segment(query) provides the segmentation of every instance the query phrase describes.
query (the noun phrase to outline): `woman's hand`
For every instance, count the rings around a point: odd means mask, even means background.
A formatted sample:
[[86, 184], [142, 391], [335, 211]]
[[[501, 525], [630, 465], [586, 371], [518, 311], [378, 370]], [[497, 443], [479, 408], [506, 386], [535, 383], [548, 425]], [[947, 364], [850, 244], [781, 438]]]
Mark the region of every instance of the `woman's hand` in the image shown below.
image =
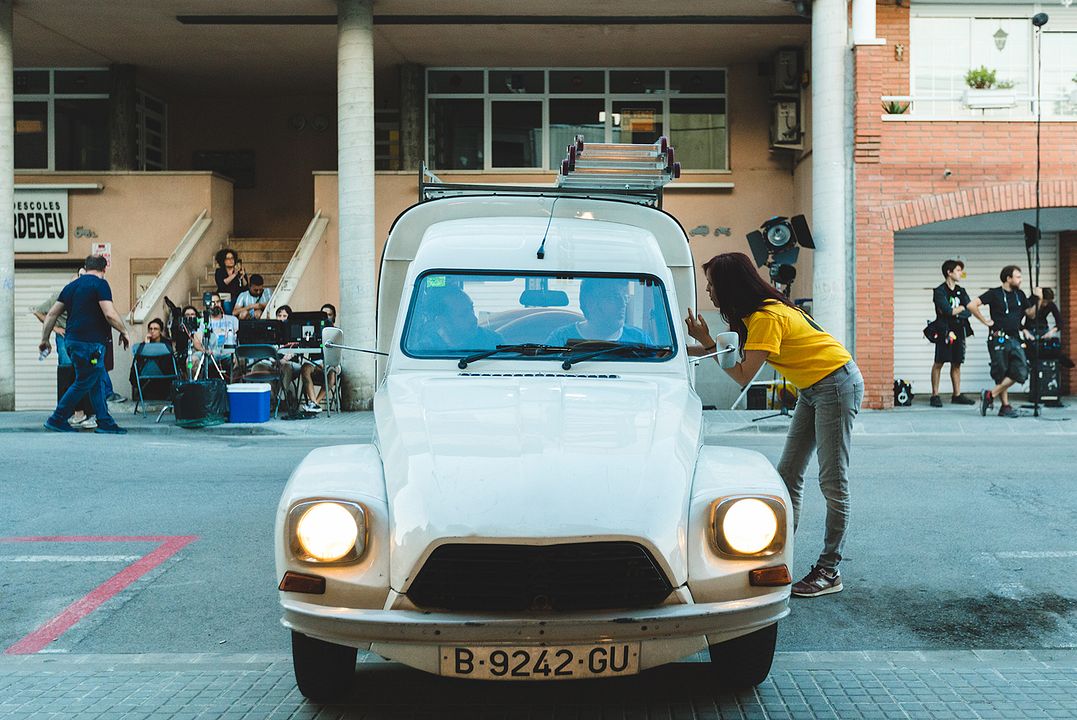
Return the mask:
[[688, 313], [685, 319], [688, 333], [691, 337], [704, 346], [704, 348], [712, 348], [715, 344], [711, 336], [708, 325], [706, 321], [701, 314], [694, 314], [692, 308], [688, 308]]

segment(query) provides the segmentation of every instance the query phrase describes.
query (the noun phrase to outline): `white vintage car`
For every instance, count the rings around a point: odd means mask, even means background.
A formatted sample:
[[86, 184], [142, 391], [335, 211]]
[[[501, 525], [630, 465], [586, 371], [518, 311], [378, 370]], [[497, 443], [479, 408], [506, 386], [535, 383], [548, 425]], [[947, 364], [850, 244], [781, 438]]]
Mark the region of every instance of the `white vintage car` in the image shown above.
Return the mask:
[[[686, 235], [672, 216], [642, 202], [550, 192], [442, 197], [417, 204], [397, 218], [384, 249], [379, 286], [379, 347], [389, 354], [379, 366], [374, 443], [325, 447], [311, 452], [293, 472], [277, 508], [275, 551], [284, 625], [291, 630], [295, 677], [304, 696], [324, 702], [349, 690], [359, 649], [444, 677], [494, 680], [562, 680], [631, 675], [708, 649], [716, 682], [734, 687], [758, 684], [770, 673], [778, 621], [788, 613], [793, 523], [786, 489], [770, 463], [757, 452], [703, 445], [703, 419], [682, 319], [695, 299], [695, 276]], [[730, 360], [736, 351], [734, 335], [722, 339]]]

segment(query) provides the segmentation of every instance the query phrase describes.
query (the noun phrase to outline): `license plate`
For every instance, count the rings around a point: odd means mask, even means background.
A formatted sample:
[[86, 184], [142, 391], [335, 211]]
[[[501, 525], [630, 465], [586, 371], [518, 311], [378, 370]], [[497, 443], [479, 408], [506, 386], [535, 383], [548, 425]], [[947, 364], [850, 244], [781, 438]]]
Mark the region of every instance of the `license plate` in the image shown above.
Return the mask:
[[473, 679], [498, 680], [551, 680], [608, 677], [639, 673], [640, 642], [538, 647], [496, 646], [441, 646], [440, 651], [440, 675]]

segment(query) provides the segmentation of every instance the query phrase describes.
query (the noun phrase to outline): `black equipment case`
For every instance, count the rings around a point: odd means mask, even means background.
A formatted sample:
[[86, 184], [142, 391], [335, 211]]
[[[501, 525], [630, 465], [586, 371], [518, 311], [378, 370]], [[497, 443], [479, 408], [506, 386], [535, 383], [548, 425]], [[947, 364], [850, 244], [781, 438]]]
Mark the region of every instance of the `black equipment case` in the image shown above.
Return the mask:
[[213, 426], [227, 422], [229, 415], [229, 405], [226, 382], [218, 379], [191, 381], [174, 381], [173, 386], [174, 413], [178, 427], [197, 428]]

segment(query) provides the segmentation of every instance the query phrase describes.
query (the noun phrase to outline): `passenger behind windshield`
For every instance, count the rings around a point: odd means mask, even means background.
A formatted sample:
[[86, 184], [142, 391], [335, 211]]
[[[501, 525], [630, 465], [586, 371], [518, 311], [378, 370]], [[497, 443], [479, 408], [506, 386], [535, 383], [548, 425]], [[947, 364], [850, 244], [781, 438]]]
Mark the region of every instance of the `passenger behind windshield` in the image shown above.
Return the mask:
[[549, 345], [564, 346], [570, 341], [593, 340], [649, 344], [650, 341], [642, 329], [625, 325], [628, 302], [628, 290], [627, 281], [617, 278], [586, 278], [580, 283], [579, 298], [580, 308], [584, 316], [583, 320], [565, 325], [553, 331], [544, 342]]
[[492, 349], [502, 342], [501, 337], [495, 332], [479, 326], [471, 298], [461, 289], [451, 285], [427, 291], [424, 304], [427, 314], [421, 321], [414, 338], [413, 348], [426, 352], [444, 352], [475, 351]]

